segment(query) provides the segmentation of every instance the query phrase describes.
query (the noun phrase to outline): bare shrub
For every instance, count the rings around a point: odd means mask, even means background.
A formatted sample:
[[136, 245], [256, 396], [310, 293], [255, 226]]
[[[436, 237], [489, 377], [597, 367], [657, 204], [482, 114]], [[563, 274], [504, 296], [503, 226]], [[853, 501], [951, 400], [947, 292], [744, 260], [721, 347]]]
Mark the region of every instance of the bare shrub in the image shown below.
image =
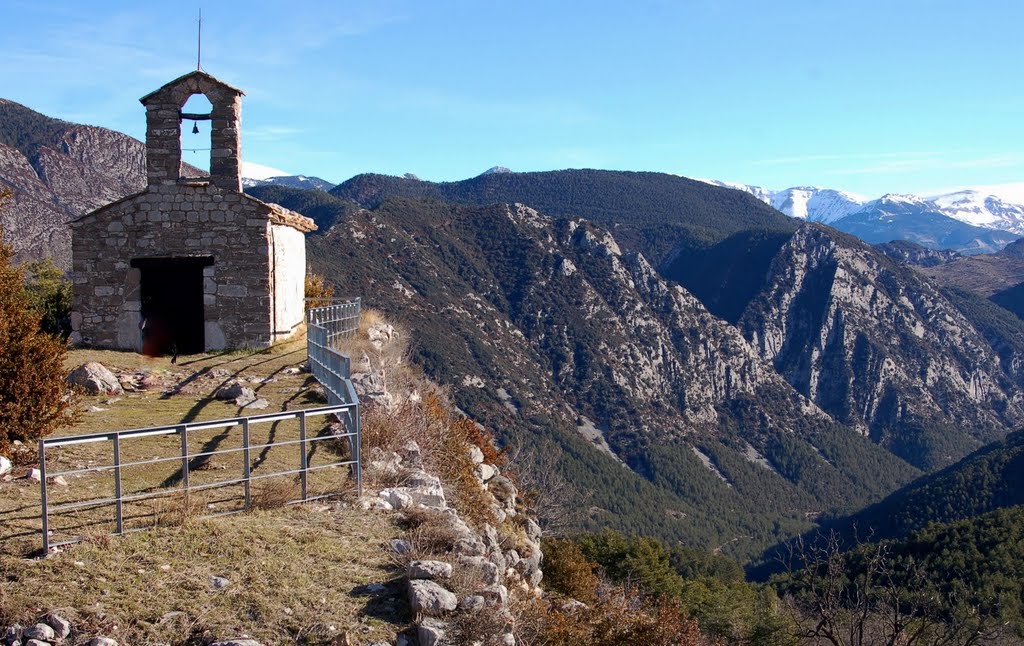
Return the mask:
[[194, 522], [207, 513], [207, 506], [209, 499], [209, 494], [205, 492], [184, 492], [173, 495], [154, 498], [152, 503], [153, 527], [182, 527]]
[[407, 512], [403, 523], [408, 527], [407, 538], [413, 548], [405, 560], [426, 559], [447, 555], [461, 535], [453, 526], [449, 515], [437, 510], [427, 509], [414, 509]]
[[523, 503], [536, 517], [545, 534], [558, 536], [580, 525], [592, 494], [583, 491], [561, 476], [558, 467], [560, 451], [550, 446], [538, 446], [519, 435], [510, 442], [511, 450], [507, 452], [508, 471], [512, 474], [520, 490]]
[[301, 484], [297, 477], [278, 477], [261, 480], [255, 483], [252, 490], [251, 503], [251, 510], [262, 510], [277, 509], [285, 506], [294, 501], [301, 499]]
[[652, 598], [631, 587], [625, 586], [603, 585], [597, 602], [586, 606], [567, 606], [550, 598], [519, 600], [512, 609], [517, 618], [516, 627], [517, 644], [546, 645], [593, 644], [599, 646], [702, 646], [713, 643], [702, 634], [696, 621], [687, 617], [678, 600], [665, 596]]

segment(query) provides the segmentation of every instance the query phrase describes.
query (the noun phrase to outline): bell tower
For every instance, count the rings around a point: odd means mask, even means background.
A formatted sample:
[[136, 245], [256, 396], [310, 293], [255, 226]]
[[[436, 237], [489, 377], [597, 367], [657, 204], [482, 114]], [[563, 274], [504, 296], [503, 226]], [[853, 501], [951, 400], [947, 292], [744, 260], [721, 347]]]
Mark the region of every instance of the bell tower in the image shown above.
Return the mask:
[[[147, 160], [148, 186], [201, 183], [210, 183], [225, 191], [241, 192], [241, 99], [243, 92], [200, 70], [196, 70], [170, 82], [140, 99], [147, 111], [146, 156]], [[211, 130], [210, 143], [210, 178], [190, 177], [183, 173], [181, 137], [183, 121], [209, 121]], [[182, 112], [183, 107], [190, 97], [197, 94], [205, 95], [212, 107], [210, 114], [192, 114]]]

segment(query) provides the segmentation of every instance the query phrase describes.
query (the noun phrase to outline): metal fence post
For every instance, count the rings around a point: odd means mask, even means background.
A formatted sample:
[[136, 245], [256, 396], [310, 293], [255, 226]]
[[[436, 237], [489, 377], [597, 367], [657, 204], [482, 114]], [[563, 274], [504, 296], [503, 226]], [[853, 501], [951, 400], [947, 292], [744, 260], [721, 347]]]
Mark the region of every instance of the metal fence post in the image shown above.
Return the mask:
[[243, 458], [244, 460], [243, 471], [245, 498], [245, 509], [250, 510], [252, 501], [251, 486], [251, 466], [250, 443], [250, 435], [249, 422], [248, 418], [243, 418], [242, 422], [243, 430]]
[[362, 478], [361, 455], [361, 422], [360, 405], [357, 400], [354, 411], [354, 429], [353, 458], [355, 462], [355, 469], [357, 493], [357, 497], [362, 497]]
[[115, 510], [116, 534], [122, 534], [124, 530], [123, 517], [122, 482], [121, 464], [120, 443], [120, 433], [113, 433], [113, 440], [114, 466], [115, 488]]
[[187, 425], [182, 425], [177, 428], [180, 435], [180, 440], [182, 461], [181, 470], [183, 486], [184, 492], [188, 493], [190, 486], [189, 467], [188, 462], [189, 456], [189, 452], [187, 434]]
[[43, 550], [44, 555], [49, 552], [49, 534], [48, 511], [48, 499], [46, 469], [45, 444], [45, 440], [39, 440], [39, 458], [40, 476], [41, 498]]
[[306, 501], [308, 497], [308, 465], [307, 442], [306, 415], [304, 411], [299, 413], [300, 455], [300, 472], [301, 494], [301, 500]]

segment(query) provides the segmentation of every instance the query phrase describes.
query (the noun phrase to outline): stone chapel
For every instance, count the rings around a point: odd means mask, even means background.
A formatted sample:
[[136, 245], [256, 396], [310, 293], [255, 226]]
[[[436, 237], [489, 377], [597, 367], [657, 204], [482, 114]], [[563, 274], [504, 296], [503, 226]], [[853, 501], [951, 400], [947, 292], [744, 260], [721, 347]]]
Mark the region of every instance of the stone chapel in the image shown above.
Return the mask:
[[[267, 346], [294, 334], [304, 322], [305, 234], [317, 228], [310, 218], [244, 194], [241, 185], [241, 91], [198, 69], [141, 98], [147, 114], [146, 148], [147, 186], [143, 191], [97, 209], [72, 222], [73, 341], [96, 347], [130, 350], [149, 354], [192, 353]], [[187, 121], [210, 123], [210, 173], [202, 176], [182, 161], [181, 128]], [[183, 113], [186, 101], [198, 93], [206, 96], [212, 108], [209, 114]]]

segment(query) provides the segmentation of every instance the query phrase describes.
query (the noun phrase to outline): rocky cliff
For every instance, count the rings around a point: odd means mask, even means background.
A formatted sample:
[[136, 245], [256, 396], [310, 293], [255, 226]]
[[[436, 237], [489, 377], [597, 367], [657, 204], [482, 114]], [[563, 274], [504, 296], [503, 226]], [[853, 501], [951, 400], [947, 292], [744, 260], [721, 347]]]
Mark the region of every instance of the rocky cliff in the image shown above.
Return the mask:
[[610, 232], [580, 218], [550, 218], [524, 205], [460, 206], [430, 201], [398, 199], [355, 213], [325, 236], [309, 240], [313, 269], [417, 330], [416, 357], [437, 381], [456, 385], [456, 403], [476, 418], [507, 431], [504, 439], [557, 456], [556, 468], [594, 497], [588, 523], [644, 530], [707, 546], [740, 541], [739, 554], [774, 536], [807, 525], [806, 515], [875, 496], [894, 487], [915, 470], [836, 422], [782, 379], [733, 326], [714, 316], [688, 291], [661, 278], [642, 255], [623, 252]]
[[51, 257], [65, 270], [70, 264], [70, 233], [66, 226], [67, 222], [103, 205], [142, 189], [145, 183], [145, 149], [142, 143], [123, 134], [102, 128], [69, 123], [46, 117], [16, 103], [0, 99], [0, 185], [13, 190], [13, 198], [0, 212], [0, 222], [5, 240], [13, 246], [19, 259]]
[[764, 290], [750, 305], [739, 323], [744, 335], [795, 389], [841, 422], [854, 427], [907, 460], [925, 469], [950, 463], [981, 442], [998, 437], [1024, 418], [1024, 399], [1019, 390], [1024, 381], [1024, 356], [1015, 352], [1002, 356], [968, 316], [925, 278], [853, 238], [818, 225], [804, 225], [782, 249], [773, 263]]

